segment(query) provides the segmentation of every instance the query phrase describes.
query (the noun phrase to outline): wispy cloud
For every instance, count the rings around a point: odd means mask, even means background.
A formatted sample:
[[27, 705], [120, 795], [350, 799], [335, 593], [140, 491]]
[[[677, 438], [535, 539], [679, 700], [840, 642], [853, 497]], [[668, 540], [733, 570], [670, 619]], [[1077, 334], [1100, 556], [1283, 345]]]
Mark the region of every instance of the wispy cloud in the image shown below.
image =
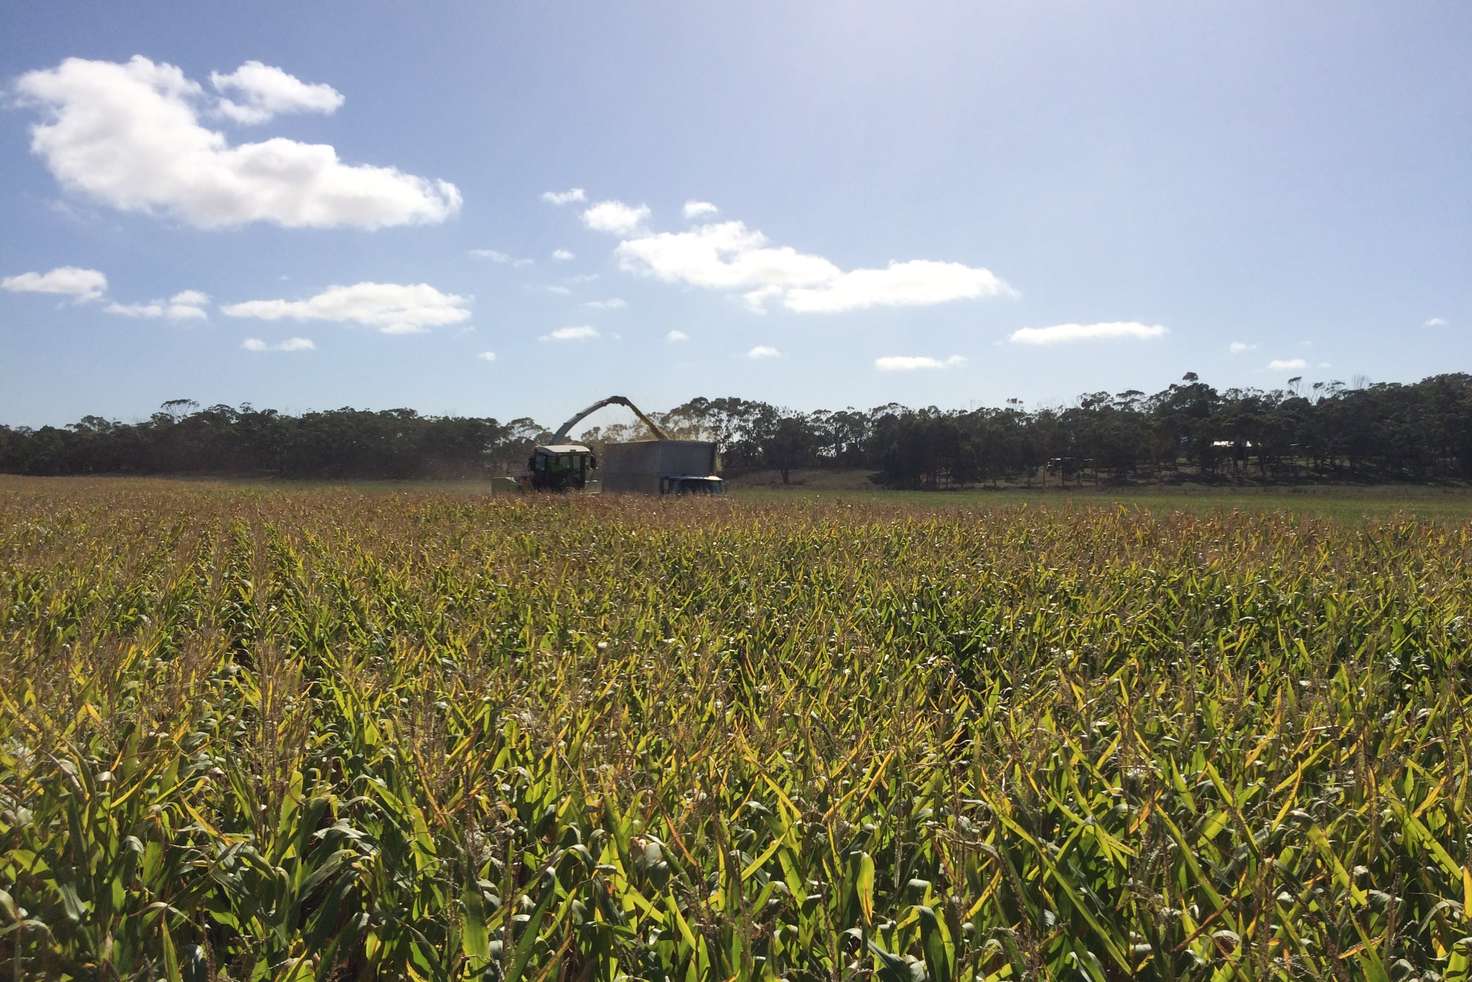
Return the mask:
[[1448, 325], [1448, 321], [1440, 316], [1434, 316], [1424, 321], [1423, 326], [1430, 328], [1443, 327]]
[[542, 341], [561, 342], [587, 341], [600, 337], [600, 333], [597, 328], [589, 325], [561, 326], [538, 338]]
[[1252, 351], [1258, 348], [1258, 344], [1252, 344], [1240, 341], [1233, 341], [1228, 346], [1229, 352], [1234, 355], [1240, 354]]
[[883, 372], [907, 372], [925, 370], [934, 370], [964, 366], [968, 363], [966, 357], [956, 354], [943, 359], [927, 356], [907, 356], [895, 355], [876, 358], [874, 364], [876, 369]]
[[1307, 368], [1308, 364], [1306, 360], [1302, 358], [1289, 358], [1285, 359], [1274, 359], [1268, 362], [1266, 370], [1283, 372], [1288, 371], [1298, 371]]
[[713, 216], [719, 213], [719, 208], [711, 202], [695, 200], [687, 200], [682, 207], [683, 215], [688, 221]]
[[223, 306], [221, 310], [229, 317], [269, 320], [328, 321], [372, 327], [386, 334], [422, 333], [434, 327], [461, 324], [470, 319], [469, 298], [444, 293], [427, 284], [403, 284], [364, 282], [348, 286], [335, 286], [304, 300], [271, 299], [250, 301]]
[[616, 297], [603, 300], [586, 301], [582, 306], [597, 310], [612, 310], [623, 309], [627, 307], [626, 301], [621, 298]]
[[98, 270], [69, 266], [55, 268], [45, 273], [27, 272], [0, 279], [0, 287], [7, 291], [68, 296], [78, 301], [91, 301], [100, 299], [107, 292], [108, 282], [106, 276]]
[[746, 357], [753, 360], [773, 359], [779, 358], [783, 355], [780, 350], [772, 346], [766, 345], [756, 345], [748, 350]]
[[503, 251], [492, 249], [477, 248], [468, 250], [468, 254], [475, 258], [485, 259], [497, 264], [508, 265], [514, 268], [523, 268], [533, 264], [534, 260], [527, 258], [517, 257]]
[[665, 337], [666, 343], [681, 343], [689, 340], [689, 336], [686, 332], [676, 329], [672, 329], [666, 333]]
[[205, 307], [209, 300], [209, 296], [201, 291], [189, 289], [177, 292], [166, 301], [156, 300], [143, 304], [126, 304], [114, 302], [103, 308], [105, 313], [139, 319], [166, 319], [179, 321], [203, 319], [207, 318]]
[[316, 346], [311, 339], [300, 337], [291, 337], [273, 344], [258, 338], [246, 338], [241, 345], [242, 349], [252, 352], [262, 353], [269, 352], [298, 352], [315, 350]]
[[555, 205], [560, 206], [572, 203], [578, 203], [586, 201], [586, 191], [579, 186], [562, 191], [545, 191], [540, 196], [542, 201]]
[[575, 259], [575, 253], [569, 250], [563, 248], [559, 248], [552, 251], [551, 257], [554, 261], [565, 262]]
[[1135, 322], [1099, 322], [1086, 324], [1067, 323], [1041, 327], [1024, 327], [1013, 332], [1008, 338], [1013, 343], [1043, 346], [1089, 341], [1130, 339], [1145, 340], [1158, 338], [1170, 333], [1166, 327]]
[[488, 362], [494, 362], [497, 357], [495, 352], [491, 351], [482, 351], [475, 356], [480, 360]]

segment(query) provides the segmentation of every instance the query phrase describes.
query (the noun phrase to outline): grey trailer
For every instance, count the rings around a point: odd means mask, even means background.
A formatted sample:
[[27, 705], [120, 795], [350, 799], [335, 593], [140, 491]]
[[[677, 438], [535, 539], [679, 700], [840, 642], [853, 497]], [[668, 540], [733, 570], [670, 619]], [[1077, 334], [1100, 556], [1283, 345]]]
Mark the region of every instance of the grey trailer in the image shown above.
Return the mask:
[[716, 444], [711, 441], [689, 440], [655, 440], [606, 445], [600, 467], [602, 490], [610, 492], [633, 492], [655, 494], [691, 492], [695, 489], [695, 479], [701, 480], [701, 490], [713, 490], [721, 481], [715, 477], [716, 463]]

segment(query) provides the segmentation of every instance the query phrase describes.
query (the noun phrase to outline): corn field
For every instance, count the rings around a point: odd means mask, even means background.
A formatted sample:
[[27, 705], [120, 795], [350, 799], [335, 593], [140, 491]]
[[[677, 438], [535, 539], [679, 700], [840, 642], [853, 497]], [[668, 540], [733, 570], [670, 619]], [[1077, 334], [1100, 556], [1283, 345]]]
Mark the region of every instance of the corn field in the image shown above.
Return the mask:
[[31, 979], [305, 980], [310, 979], [1467, 979], [1472, 951], [1472, 524], [1389, 517], [1354, 523], [1296, 515], [1013, 504], [970, 510], [788, 499], [496, 498], [436, 492], [9, 479], [0, 488], [0, 977]]

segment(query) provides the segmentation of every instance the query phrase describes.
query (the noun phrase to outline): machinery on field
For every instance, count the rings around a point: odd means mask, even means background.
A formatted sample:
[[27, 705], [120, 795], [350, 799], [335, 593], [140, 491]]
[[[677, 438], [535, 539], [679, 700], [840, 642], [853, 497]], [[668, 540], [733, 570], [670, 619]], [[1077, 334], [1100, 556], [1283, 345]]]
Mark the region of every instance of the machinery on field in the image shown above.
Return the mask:
[[723, 492], [723, 481], [716, 474], [716, 447], [714, 442], [674, 439], [626, 397], [616, 395], [600, 400], [573, 415], [558, 429], [548, 443], [536, 446], [529, 460], [529, 473], [515, 482], [519, 489], [565, 492], [590, 490], [599, 463], [590, 447], [568, 440], [573, 427], [586, 417], [608, 405], [619, 405], [631, 410], [653, 435], [653, 440], [607, 445], [602, 480], [595, 483], [602, 490], [671, 494]]

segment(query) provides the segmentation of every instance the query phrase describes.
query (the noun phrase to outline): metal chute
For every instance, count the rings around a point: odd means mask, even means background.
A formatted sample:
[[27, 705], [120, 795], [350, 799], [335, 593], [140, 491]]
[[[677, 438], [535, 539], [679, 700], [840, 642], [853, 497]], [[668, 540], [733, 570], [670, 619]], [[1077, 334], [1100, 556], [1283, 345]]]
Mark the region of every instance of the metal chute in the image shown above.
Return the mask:
[[601, 400], [585, 408], [566, 421], [556, 432], [550, 443], [555, 444], [563, 444], [576, 424], [586, 417], [608, 405], [621, 405], [631, 410], [651, 431], [658, 440], [669, 440], [668, 434], [629, 399], [618, 394]]

